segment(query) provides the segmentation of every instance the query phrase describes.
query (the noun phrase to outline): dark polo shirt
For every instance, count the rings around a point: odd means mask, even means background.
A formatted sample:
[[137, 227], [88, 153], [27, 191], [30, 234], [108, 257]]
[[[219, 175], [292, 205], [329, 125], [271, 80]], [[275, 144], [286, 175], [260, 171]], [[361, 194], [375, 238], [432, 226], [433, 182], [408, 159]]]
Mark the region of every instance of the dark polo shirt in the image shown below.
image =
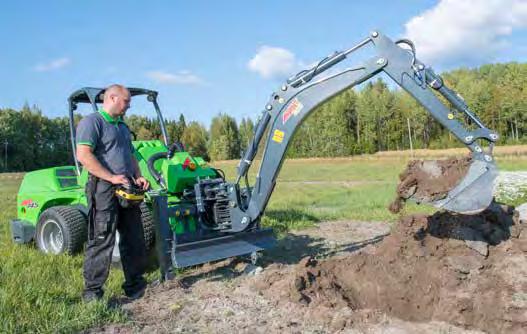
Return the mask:
[[117, 175], [122, 174], [129, 176], [134, 176], [134, 170], [132, 162], [134, 149], [131, 143], [131, 136], [128, 128], [121, 118], [115, 119], [110, 116], [105, 110], [99, 108], [99, 111], [91, 114], [83, 118], [78, 124], [76, 134], [76, 141], [77, 145], [86, 145], [91, 147], [95, 156], [101, 164], [113, 174]]

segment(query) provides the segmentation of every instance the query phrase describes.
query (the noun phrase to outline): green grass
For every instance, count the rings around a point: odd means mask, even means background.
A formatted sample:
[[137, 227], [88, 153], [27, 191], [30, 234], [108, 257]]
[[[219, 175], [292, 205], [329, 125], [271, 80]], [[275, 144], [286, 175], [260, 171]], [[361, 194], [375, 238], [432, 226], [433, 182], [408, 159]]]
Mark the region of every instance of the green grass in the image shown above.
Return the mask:
[[519, 157], [509, 156], [507, 157], [498, 157], [496, 158], [496, 162], [500, 170], [509, 171], [527, 171], [527, 157]]
[[[289, 182], [300, 181], [383, 181], [397, 182], [394, 180], [402, 170], [405, 165], [407, 160], [402, 158], [395, 158], [381, 159], [372, 157], [366, 158], [336, 159], [331, 160], [325, 159], [308, 159], [286, 160], [282, 169], [278, 177], [278, 182], [283, 181]], [[215, 165], [223, 169], [230, 180], [234, 179], [236, 174], [235, 169], [238, 161], [226, 161]], [[253, 178], [258, 170], [259, 161], [250, 169], [250, 176]]]
[[[58, 332], [67, 333], [74, 332], [111, 322], [120, 322], [128, 320], [121, 311], [107, 307], [107, 299], [122, 295], [120, 287], [123, 279], [121, 271], [112, 269], [110, 278], [106, 285], [106, 301], [85, 305], [80, 298], [83, 284], [82, 275], [82, 256], [46, 256], [37, 251], [34, 247], [14, 245], [11, 241], [9, 222], [16, 214], [15, 202], [21, 175], [0, 175], [0, 332], [15, 333], [37, 332], [42, 333]], [[399, 172], [405, 167], [406, 160], [402, 158], [386, 158], [365, 157], [361, 158], [329, 160], [319, 159], [286, 161], [263, 219], [265, 225], [274, 227], [280, 233], [315, 225], [320, 221], [345, 219], [394, 222], [398, 217], [385, 209], [393, 198]], [[500, 158], [499, 165], [502, 170], [527, 170], [527, 157]], [[228, 161], [217, 165], [227, 173], [229, 180], [234, 179], [236, 162]], [[432, 208], [408, 204], [406, 213], [423, 212], [434, 212]], [[148, 279], [156, 277], [158, 272], [151, 272]], [[251, 176], [254, 177], [257, 168], [253, 168]]]
[[[99, 302], [86, 305], [81, 301], [80, 296], [83, 287], [82, 270], [82, 256], [46, 256], [30, 246], [15, 245], [11, 242], [9, 221], [16, 217], [16, 195], [21, 178], [9, 178], [0, 176], [0, 332], [5, 333], [49, 333], [53, 332], [66, 333], [76, 332], [86, 328], [113, 321], [123, 321], [126, 317], [119, 311], [108, 308], [106, 302]], [[112, 270], [107, 286], [106, 300], [111, 297], [120, 294], [120, 286], [122, 278], [122, 273], [116, 270]]]

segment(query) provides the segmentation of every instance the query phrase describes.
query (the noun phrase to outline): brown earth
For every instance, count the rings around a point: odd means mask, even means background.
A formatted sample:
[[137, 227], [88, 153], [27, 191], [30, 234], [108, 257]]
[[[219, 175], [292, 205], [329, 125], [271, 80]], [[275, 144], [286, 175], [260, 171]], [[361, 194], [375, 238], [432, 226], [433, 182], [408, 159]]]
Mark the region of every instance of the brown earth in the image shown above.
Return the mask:
[[450, 190], [454, 188], [463, 178], [466, 175], [472, 161], [472, 157], [465, 157], [461, 158], [453, 158], [442, 160], [411, 160], [404, 171], [399, 176], [400, 180], [396, 192], [397, 196], [395, 200], [390, 204], [389, 209], [392, 213], [398, 213], [404, 205], [405, 201], [411, 198], [417, 202], [430, 203], [445, 198]]
[[109, 333], [132, 332], [155, 333], [203, 332], [220, 333], [232, 332], [249, 333], [438, 333], [526, 333], [527, 326], [527, 224], [513, 215], [513, 208], [494, 203], [489, 209], [476, 216], [461, 216], [442, 212], [430, 216], [418, 215], [402, 217], [389, 234], [387, 224], [371, 222], [323, 222], [316, 228], [293, 233], [280, 241], [278, 247], [264, 256], [263, 271], [245, 263], [232, 260], [201, 267], [184, 275], [183, 280], [190, 288], [184, 289], [171, 284], [150, 289], [144, 299], [122, 306], [133, 322], [123, 325], [113, 325], [91, 331]]
[[363, 316], [365, 309], [373, 318], [387, 315], [411, 322], [441, 321], [465, 328], [477, 329], [492, 333], [526, 333], [527, 327], [527, 232], [521, 232], [525, 224], [513, 223], [512, 208], [495, 204], [490, 209], [477, 216], [457, 216], [447, 213], [438, 213], [431, 216], [417, 215], [402, 218], [390, 235], [377, 245], [361, 250], [356, 255], [320, 261], [307, 257], [298, 264], [293, 277], [284, 278], [281, 272], [269, 276], [261, 282], [263, 291], [282, 291], [288, 289], [288, 297], [314, 311], [312, 316], [329, 319], [339, 309], [349, 309], [348, 314], [340, 319], [339, 326], [343, 328], [353, 327], [357, 322], [356, 315]]

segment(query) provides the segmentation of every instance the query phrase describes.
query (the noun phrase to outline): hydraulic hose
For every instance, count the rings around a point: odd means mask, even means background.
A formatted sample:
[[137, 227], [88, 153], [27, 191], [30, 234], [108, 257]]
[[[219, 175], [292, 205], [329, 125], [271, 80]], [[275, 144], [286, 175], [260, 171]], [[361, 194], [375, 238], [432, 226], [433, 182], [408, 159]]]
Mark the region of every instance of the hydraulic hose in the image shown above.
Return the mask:
[[165, 181], [159, 172], [155, 169], [154, 165], [155, 161], [162, 158], [171, 159], [174, 155], [175, 152], [184, 152], [184, 147], [182, 143], [175, 141], [170, 147], [167, 152], [159, 152], [154, 154], [149, 158], [147, 162], [147, 166], [151, 174], [160, 186], [166, 189], [167, 186]]
[[241, 178], [241, 177], [245, 176], [257, 152], [259, 144], [264, 134], [268, 124], [272, 116], [266, 111], [262, 111], [262, 117], [255, 128], [254, 136], [243, 157], [239, 164], [238, 169], [238, 174], [236, 182], [237, 184]]
[[176, 142], [173, 143], [169, 149], [166, 157], [168, 158], [166, 159], [171, 159], [173, 156], [175, 152], [184, 152], [184, 147], [182, 143], [176, 141]]
[[165, 152], [159, 152], [154, 154], [149, 158], [147, 162], [147, 166], [149, 171], [156, 181], [161, 187], [166, 189], [167, 187], [165, 181], [159, 172], [155, 169], [154, 164], [156, 160], [163, 158], [167, 158], [167, 153]]

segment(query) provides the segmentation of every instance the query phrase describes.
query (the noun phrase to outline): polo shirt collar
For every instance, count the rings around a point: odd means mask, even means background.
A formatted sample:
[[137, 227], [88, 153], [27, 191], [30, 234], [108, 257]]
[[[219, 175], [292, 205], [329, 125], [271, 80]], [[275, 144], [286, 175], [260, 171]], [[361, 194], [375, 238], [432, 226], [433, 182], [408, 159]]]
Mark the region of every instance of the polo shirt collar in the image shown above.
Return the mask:
[[105, 120], [106, 121], [111, 124], [118, 124], [119, 122], [123, 123], [122, 117], [118, 116], [120, 117], [115, 118], [108, 114], [103, 108], [99, 108], [98, 111], [99, 113]]

